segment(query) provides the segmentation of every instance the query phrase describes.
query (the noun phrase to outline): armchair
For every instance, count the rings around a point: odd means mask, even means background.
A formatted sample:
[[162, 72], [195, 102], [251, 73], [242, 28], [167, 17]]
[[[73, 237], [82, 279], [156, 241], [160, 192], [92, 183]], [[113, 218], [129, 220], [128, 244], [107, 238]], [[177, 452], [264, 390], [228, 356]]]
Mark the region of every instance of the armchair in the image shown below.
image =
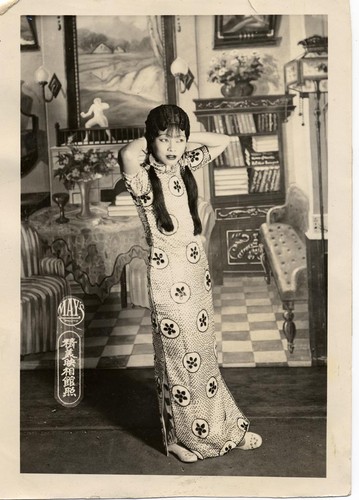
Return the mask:
[[54, 350], [56, 346], [57, 308], [63, 297], [71, 294], [70, 286], [65, 278], [65, 268], [61, 259], [43, 256], [42, 248], [38, 234], [27, 222], [22, 222], [21, 227], [21, 350], [21, 355]]

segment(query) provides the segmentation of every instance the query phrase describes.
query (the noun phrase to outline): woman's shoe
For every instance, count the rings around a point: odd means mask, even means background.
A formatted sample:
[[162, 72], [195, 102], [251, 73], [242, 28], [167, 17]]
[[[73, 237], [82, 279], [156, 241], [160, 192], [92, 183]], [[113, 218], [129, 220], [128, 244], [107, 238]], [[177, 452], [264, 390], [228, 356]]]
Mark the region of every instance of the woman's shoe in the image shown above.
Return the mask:
[[236, 447], [236, 448], [243, 450], [247, 450], [254, 449], [260, 447], [262, 443], [262, 439], [260, 435], [252, 432], [247, 432], [242, 440]]
[[198, 460], [197, 456], [193, 453], [185, 448], [175, 443], [168, 446], [168, 451], [173, 454], [180, 460], [183, 462], [190, 463], [194, 462]]

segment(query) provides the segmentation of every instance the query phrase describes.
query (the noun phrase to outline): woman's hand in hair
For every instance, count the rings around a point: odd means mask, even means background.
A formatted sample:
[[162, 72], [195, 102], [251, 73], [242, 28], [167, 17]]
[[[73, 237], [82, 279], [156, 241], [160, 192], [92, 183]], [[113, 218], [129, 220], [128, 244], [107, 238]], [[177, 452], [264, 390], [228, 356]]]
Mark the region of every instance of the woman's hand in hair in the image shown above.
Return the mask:
[[143, 157], [146, 153], [147, 147], [147, 141], [143, 136], [142, 138], [136, 139], [122, 148], [119, 152], [118, 159], [121, 169], [125, 173], [129, 175], [135, 175], [138, 171], [142, 162]]
[[224, 150], [229, 144], [230, 139], [228, 135], [216, 133], [208, 132], [192, 132], [189, 138], [187, 145], [187, 150], [193, 149], [199, 145], [205, 145], [208, 149], [212, 160], [221, 154]]

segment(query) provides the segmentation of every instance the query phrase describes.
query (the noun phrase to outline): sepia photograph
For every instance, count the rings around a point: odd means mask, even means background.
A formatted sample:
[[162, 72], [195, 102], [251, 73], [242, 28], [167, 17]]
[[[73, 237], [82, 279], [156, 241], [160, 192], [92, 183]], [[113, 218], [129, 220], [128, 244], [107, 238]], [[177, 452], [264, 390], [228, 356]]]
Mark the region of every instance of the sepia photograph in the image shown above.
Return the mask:
[[[338, 42], [329, 24], [337, 7], [312, 12], [263, 9], [266, 15], [254, 15], [250, 8], [237, 10], [251, 15], [233, 15], [233, 6], [223, 13], [157, 9], [152, 13], [143, 5], [135, 14], [112, 3], [108, 11], [88, 0], [88, 9], [69, 10], [67, 0], [63, 9], [23, 3], [4, 13], [18, 29], [10, 45], [18, 55], [14, 82], [20, 92], [13, 106], [19, 116], [12, 133], [20, 155], [8, 152], [14, 170], [6, 169], [7, 185], [17, 187], [8, 208], [7, 241], [11, 241], [15, 274], [4, 273], [13, 297], [11, 370], [18, 395], [3, 417], [18, 422], [7, 438], [15, 447], [5, 492], [8, 498], [90, 497], [109, 498], [212, 496], [220, 497], [315, 496], [350, 494], [350, 483], [350, 257], [344, 263], [338, 244], [350, 241], [350, 135], [350, 66], [327, 50], [349, 48], [350, 36]], [[335, 101], [340, 70], [343, 78], [341, 111]], [[333, 115], [348, 112], [333, 129]], [[333, 407], [342, 408], [340, 417], [333, 415]], [[350, 17], [344, 8], [343, 19], [349, 25]], [[335, 289], [339, 306], [332, 304]]]

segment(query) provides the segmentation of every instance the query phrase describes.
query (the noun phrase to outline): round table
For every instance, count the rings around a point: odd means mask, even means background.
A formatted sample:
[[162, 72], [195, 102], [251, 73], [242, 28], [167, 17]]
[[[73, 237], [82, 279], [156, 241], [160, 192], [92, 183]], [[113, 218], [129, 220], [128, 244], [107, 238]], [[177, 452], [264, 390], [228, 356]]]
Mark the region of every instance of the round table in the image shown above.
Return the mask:
[[126, 306], [126, 294], [124, 266], [130, 262], [135, 256], [147, 261], [148, 257], [148, 248], [142, 224], [138, 216], [113, 217], [108, 215], [107, 203], [101, 203], [90, 207], [95, 216], [93, 219], [84, 220], [77, 218], [80, 208], [76, 205], [66, 205], [65, 210], [65, 216], [69, 219], [69, 223], [59, 224], [55, 221], [59, 216], [59, 210], [57, 206], [47, 207], [40, 209], [29, 217], [29, 222], [35, 229], [52, 254], [62, 259], [65, 265], [67, 275], [72, 274], [76, 282], [80, 284], [85, 294], [95, 294], [103, 301], [109, 294], [112, 286], [121, 281], [122, 306]]

